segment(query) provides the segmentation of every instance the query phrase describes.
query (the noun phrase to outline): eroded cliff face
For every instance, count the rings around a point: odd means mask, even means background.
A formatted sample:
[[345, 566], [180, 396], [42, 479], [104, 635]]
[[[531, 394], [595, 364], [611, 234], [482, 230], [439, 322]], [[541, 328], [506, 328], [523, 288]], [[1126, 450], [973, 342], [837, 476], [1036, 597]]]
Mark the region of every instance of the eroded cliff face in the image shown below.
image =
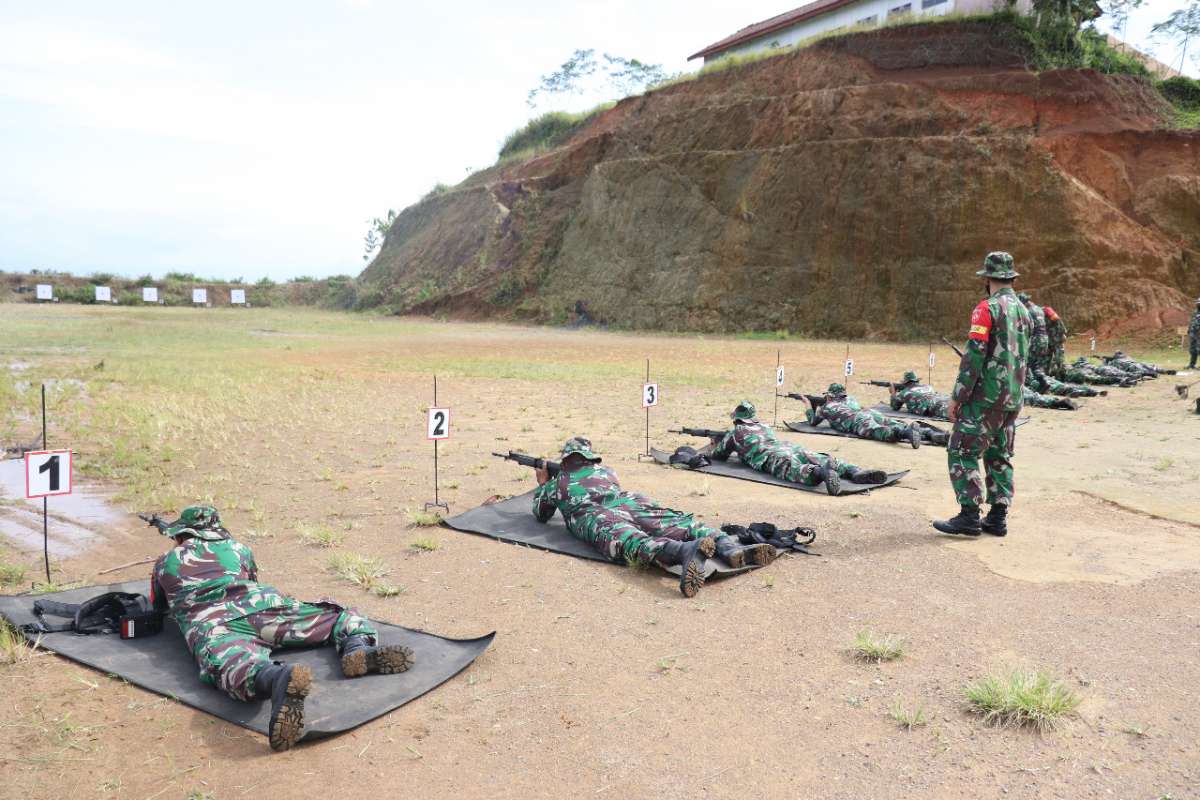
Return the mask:
[[1017, 258], [1021, 286], [1065, 314], [1074, 329], [1114, 330], [1174, 324], [1200, 290], [1200, 134], [1163, 130], [1166, 109], [1155, 91], [1135, 79], [1084, 72], [1027, 73], [1019, 46], [1005, 43], [988, 24], [957, 24], [892, 29], [833, 41], [624, 100], [561, 147], [530, 161], [493, 168], [403, 211], [362, 279], [367, 302], [401, 310], [558, 321], [580, 300], [595, 320], [632, 328], [715, 331], [780, 329], [839, 337], [910, 337], [959, 332], [981, 289], [973, 272], [988, 250], [1007, 249]]

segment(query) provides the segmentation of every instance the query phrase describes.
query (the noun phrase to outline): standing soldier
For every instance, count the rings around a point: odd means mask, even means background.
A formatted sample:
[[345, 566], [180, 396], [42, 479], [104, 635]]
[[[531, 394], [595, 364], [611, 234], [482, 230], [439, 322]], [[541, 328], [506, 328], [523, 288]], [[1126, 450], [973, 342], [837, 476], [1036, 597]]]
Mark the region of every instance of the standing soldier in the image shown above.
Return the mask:
[[1190, 359], [1188, 367], [1190, 369], [1197, 367], [1197, 358], [1200, 357], [1200, 298], [1197, 298], [1195, 310], [1191, 318], [1188, 330], [1189, 340], [1189, 349]]
[[[1014, 493], [1012, 457], [1015, 441], [1015, 424], [1023, 404], [1022, 396], [1033, 324], [1029, 313], [1013, 292], [1012, 283], [1017, 276], [1011, 254], [995, 251], [986, 257], [983, 268], [975, 274], [986, 279], [989, 297], [979, 303], [972, 313], [967, 345], [960, 363], [960, 372], [952, 393], [948, 419], [955, 423], [948, 447], [948, 461], [951, 483], [961, 510], [950, 520], [935, 520], [932, 526], [944, 533], [977, 536], [983, 531], [998, 536], [1005, 536], [1007, 511]], [[984, 497], [984, 483], [978, 467], [981, 454], [986, 474], [986, 489], [990, 510], [981, 525], [980, 510]]]

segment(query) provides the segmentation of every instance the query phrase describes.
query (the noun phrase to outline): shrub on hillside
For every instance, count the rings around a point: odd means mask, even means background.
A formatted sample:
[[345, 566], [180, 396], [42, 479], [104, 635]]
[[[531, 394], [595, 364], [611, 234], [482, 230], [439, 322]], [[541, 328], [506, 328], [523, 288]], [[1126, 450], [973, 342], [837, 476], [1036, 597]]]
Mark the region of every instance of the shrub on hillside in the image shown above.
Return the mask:
[[515, 131], [506, 138], [500, 149], [499, 158], [503, 160], [524, 154], [532, 155], [556, 147], [564, 142], [600, 113], [613, 107], [614, 103], [605, 103], [589, 111], [579, 113], [557, 112], [549, 112], [529, 121], [525, 126]]
[[1200, 80], [1193, 79], [1185, 76], [1177, 76], [1158, 82], [1157, 87], [1162, 95], [1174, 105], [1179, 108], [1189, 110], [1200, 109]]

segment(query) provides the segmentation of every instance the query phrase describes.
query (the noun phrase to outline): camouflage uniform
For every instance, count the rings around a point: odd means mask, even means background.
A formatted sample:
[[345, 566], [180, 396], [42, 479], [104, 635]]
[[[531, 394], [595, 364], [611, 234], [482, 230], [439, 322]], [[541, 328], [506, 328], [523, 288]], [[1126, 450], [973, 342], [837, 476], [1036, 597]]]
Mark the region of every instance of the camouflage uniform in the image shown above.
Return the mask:
[[1030, 351], [1027, 369], [1040, 374], [1050, 371], [1051, 353], [1051, 345], [1048, 332], [1047, 317], [1042, 307], [1033, 302], [1028, 294], [1022, 292], [1017, 296], [1028, 312], [1032, 323], [1032, 330], [1030, 340]]
[[166, 536], [188, 536], [156, 561], [152, 572], [151, 597], [156, 607], [171, 613], [199, 667], [201, 681], [218, 687], [236, 699], [249, 701], [255, 698], [255, 676], [270, 663], [271, 648], [301, 647], [333, 642], [340, 646], [349, 636], [364, 635], [374, 644], [377, 632], [370, 622], [355, 612], [330, 602], [305, 603], [286, 596], [273, 587], [258, 582], [257, 568], [251, 548], [235, 540], [221, 525], [216, 510], [210, 507], [186, 508], [178, 521], [162, 531]]
[[[1126, 372], [1119, 368], [1102, 364], [1091, 364], [1085, 357], [1081, 357], [1074, 362], [1074, 367], [1080, 368], [1087, 374], [1115, 383], [1127, 382], [1137, 377]], [[1097, 383], [1101, 382], [1093, 378], [1088, 382]]]
[[863, 409], [855, 398], [847, 396], [843, 384], [831, 384], [825, 395], [827, 401], [816, 408], [809, 408], [807, 412], [807, 421], [815, 427], [825, 419], [833, 429], [859, 437], [885, 442], [895, 442], [906, 440], [911, 426], [907, 423], [896, 419], [887, 417], [876, 411]]
[[1156, 378], [1160, 374], [1158, 369], [1153, 365], [1133, 359], [1118, 349], [1112, 356], [1104, 359], [1106, 365], [1116, 368], [1135, 378], [1148, 377]]
[[736, 454], [743, 463], [752, 468], [784, 480], [808, 486], [816, 485], [822, 481], [817, 467], [835, 470], [840, 477], [852, 478], [860, 468], [846, 463], [826, 454], [809, 451], [801, 446], [779, 440], [771, 429], [756, 421], [745, 421], [734, 425], [716, 445], [711, 453], [712, 458], [723, 461]]
[[1200, 300], [1198, 298], [1196, 308], [1191, 317], [1188, 329], [1189, 345], [1189, 356], [1190, 356], [1188, 368], [1195, 368], [1197, 364], [1197, 359], [1200, 358]]
[[890, 395], [889, 402], [892, 409], [898, 411], [902, 408], [913, 414], [929, 417], [945, 419], [948, 415], [949, 397], [939, 393], [927, 384], [921, 384], [915, 372], [909, 371], [904, 374], [902, 384]]
[[[968, 340], [952, 396], [960, 407], [948, 447], [948, 463], [951, 483], [961, 508], [978, 510], [984, 499], [984, 483], [979, 470], [979, 457], [983, 458], [988, 503], [1008, 506], [1014, 494], [1013, 470], [1011, 460], [1015, 444], [1015, 424], [1023, 403], [1023, 392], [1033, 324], [1029, 314], [1010, 287], [1003, 287], [977, 305], [972, 314]], [[1014, 276], [1011, 256], [1006, 253], [990, 254], [979, 274], [993, 277]]]
[[686, 541], [723, 536], [720, 532], [698, 521], [690, 514], [663, 507], [644, 495], [622, 490], [614, 472], [600, 464], [586, 439], [575, 437], [563, 449], [564, 456], [576, 451], [592, 462], [573, 471], [562, 470], [537, 488], [533, 500], [533, 513], [540, 522], [546, 522], [559, 510], [568, 530], [573, 536], [593, 545], [605, 558], [617, 563], [651, 563], [667, 541]]
[[1030, 369], [1026, 375], [1025, 386], [1031, 391], [1049, 394], [1061, 397], [1090, 397], [1097, 396], [1100, 392], [1083, 384], [1067, 383], [1059, 380], [1046, 373], [1035, 373]]
[[1043, 306], [1046, 319], [1047, 333], [1050, 352], [1049, 359], [1049, 365], [1045, 372], [1052, 376], [1060, 376], [1065, 368], [1065, 342], [1068, 332], [1064, 321], [1051, 306]]
[[1062, 374], [1063, 379], [1072, 383], [1081, 384], [1108, 385], [1116, 385], [1128, 382], [1129, 376], [1121, 374], [1102, 374], [1083, 357], [1079, 357], [1076, 361], [1066, 367]]
[[1023, 391], [1023, 404], [1030, 407], [1065, 410], [1076, 410], [1076, 405], [1068, 399], [1041, 394], [1029, 388], [1027, 384], [1022, 387]]

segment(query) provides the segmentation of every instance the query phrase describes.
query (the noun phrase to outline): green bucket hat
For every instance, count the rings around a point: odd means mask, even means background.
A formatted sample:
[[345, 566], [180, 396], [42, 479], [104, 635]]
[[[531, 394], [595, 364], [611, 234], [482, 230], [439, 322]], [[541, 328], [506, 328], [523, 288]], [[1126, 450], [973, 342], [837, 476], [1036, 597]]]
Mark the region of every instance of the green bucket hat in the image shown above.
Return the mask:
[[1021, 292], [1017, 294], [1019, 300], [1024, 304], [1028, 304], [1031, 298], [1027, 292]]
[[211, 506], [190, 506], [182, 510], [179, 518], [165, 527], [161, 532], [164, 536], [173, 537], [184, 535], [188, 535], [207, 541], [217, 541], [228, 538], [229, 534], [222, 526], [217, 510]]
[[575, 454], [579, 454], [593, 463], [600, 463], [602, 459], [593, 452], [591, 442], [586, 438], [579, 435], [568, 440], [563, 446], [561, 452], [561, 457], [565, 459], [568, 455]]
[[987, 255], [984, 261], [982, 269], [976, 272], [976, 276], [991, 278], [999, 280], [1012, 280], [1020, 275], [1015, 271], [1013, 257], [1008, 252], [996, 251]]
[[907, 384], [908, 383], [918, 383], [919, 379], [918, 375], [914, 371], [910, 370], [903, 374], [902, 382]]
[[846, 396], [846, 389], [844, 385], [840, 383], [835, 382], [830, 384], [826, 391], [826, 395], [837, 396]]
[[747, 400], [742, 400], [736, 407], [730, 416], [734, 421], [753, 422], [757, 422], [756, 415], [756, 408], [754, 404]]

